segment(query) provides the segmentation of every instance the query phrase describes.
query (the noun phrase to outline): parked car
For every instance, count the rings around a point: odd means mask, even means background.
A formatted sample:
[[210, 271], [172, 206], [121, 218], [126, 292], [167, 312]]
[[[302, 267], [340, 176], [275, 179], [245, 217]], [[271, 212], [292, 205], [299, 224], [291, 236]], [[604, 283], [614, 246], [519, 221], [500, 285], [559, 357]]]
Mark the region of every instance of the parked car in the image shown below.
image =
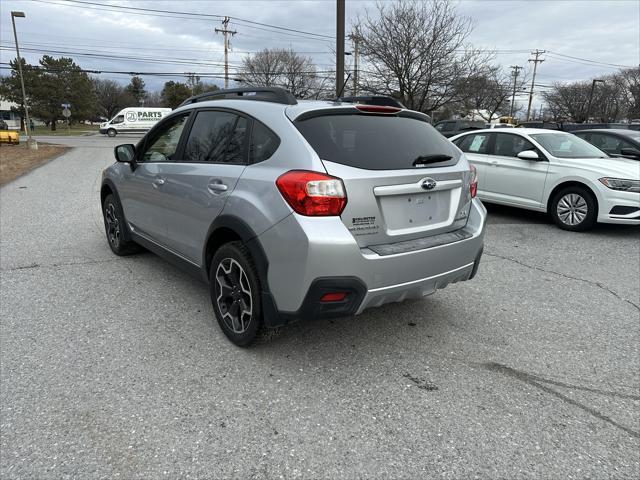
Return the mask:
[[526, 121], [518, 124], [515, 128], [528, 128], [545, 129], [558, 130], [562, 130], [562, 125], [558, 123], [554, 122], [542, 121]]
[[478, 195], [483, 201], [548, 212], [559, 227], [566, 230], [579, 231], [590, 229], [596, 222], [640, 225], [640, 170], [636, 161], [622, 158], [611, 158], [600, 150], [573, 134], [551, 130], [522, 128], [503, 132], [485, 130], [459, 135], [451, 139], [466, 155], [469, 162], [476, 167], [479, 185]]
[[640, 160], [640, 132], [632, 130], [618, 129], [596, 129], [592, 130], [582, 130], [571, 132], [590, 143], [611, 156], [618, 157], [623, 157]]
[[607, 129], [629, 129], [630, 125], [625, 123], [620, 123], [606, 122], [604, 123], [563, 123], [561, 128], [563, 131], [572, 132], [580, 130]]
[[249, 345], [264, 327], [276, 327], [298, 319], [325, 318], [358, 314], [367, 308], [427, 295], [449, 284], [474, 278], [482, 254], [486, 210], [475, 197], [477, 188], [474, 171], [462, 153], [431, 126], [425, 114], [396, 107], [340, 104], [332, 101], [298, 101], [280, 88], [248, 88], [211, 92], [191, 99], [157, 124], [136, 146], [129, 144], [115, 147], [116, 163], [104, 170], [100, 197], [108, 243], [116, 255], [128, 255], [142, 245], [209, 282], [214, 313], [223, 332], [237, 345]]
[[514, 128], [514, 125], [513, 125], [506, 123], [487, 123], [484, 128], [491, 129], [510, 128]]
[[463, 132], [485, 128], [485, 121], [478, 121], [459, 119], [454, 120], [449, 120], [441, 121], [435, 124], [434, 128], [444, 136], [448, 138]]

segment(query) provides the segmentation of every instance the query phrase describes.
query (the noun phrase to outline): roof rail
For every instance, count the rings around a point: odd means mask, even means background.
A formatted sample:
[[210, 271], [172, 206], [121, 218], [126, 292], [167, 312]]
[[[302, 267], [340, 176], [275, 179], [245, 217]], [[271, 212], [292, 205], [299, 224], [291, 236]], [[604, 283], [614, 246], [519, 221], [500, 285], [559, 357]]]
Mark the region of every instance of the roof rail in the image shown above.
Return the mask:
[[268, 102], [291, 105], [295, 105], [298, 103], [294, 96], [288, 91], [279, 87], [244, 87], [246, 88], [225, 89], [208, 92], [188, 98], [179, 105], [179, 107], [190, 104], [207, 101], [227, 99], [263, 101]]
[[370, 95], [368, 96], [351, 96], [341, 97], [336, 100], [338, 101], [348, 103], [358, 103], [372, 105], [385, 106], [389, 106], [401, 108], [406, 108], [403, 104], [396, 99], [392, 97], [388, 96], [376, 95]]

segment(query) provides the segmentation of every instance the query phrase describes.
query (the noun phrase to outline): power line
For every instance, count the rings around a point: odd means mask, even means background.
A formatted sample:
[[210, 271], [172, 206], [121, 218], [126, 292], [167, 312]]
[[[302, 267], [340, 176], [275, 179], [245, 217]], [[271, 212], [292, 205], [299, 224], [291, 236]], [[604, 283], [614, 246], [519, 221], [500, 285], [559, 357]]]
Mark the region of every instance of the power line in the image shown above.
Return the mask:
[[[78, 71], [86, 73], [100, 74], [104, 73], [121, 74], [133, 75], [174, 76], [182, 77], [190, 74], [203, 77], [212, 76], [216, 76], [219, 78], [224, 78], [224, 72], [160, 72], [138, 71], [108, 70], [99, 68], [100, 69], [87, 69], [79, 68]], [[315, 70], [311, 71], [282, 71], [277, 74], [296, 74], [321, 76], [324, 74], [330, 74], [335, 73], [335, 70]], [[68, 71], [65, 69], [45, 68], [41, 66], [35, 66], [36, 68], [46, 72], [59, 72]], [[9, 62], [0, 62], [0, 68], [7, 70], [13, 70]], [[260, 74], [265, 72], [256, 72]], [[239, 81], [238, 79], [234, 79], [232, 80]]]
[[546, 52], [552, 55], [580, 61], [594, 64], [598, 64], [604, 66], [609, 66], [619, 68], [635, 68], [634, 66], [618, 64], [603, 62], [595, 60], [578, 57], [567, 55], [551, 51]]
[[[138, 57], [81, 52], [64, 50], [41, 49], [35, 48], [23, 47], [22, 50], [34, 53], [38, 53], [54, 55], [67, 55], [90, 58], [96, 58], [108, 60], [126, 60], [134, 62], [146, 63], [163, 64], [193, 65], [198, 66], [223, 66], [223, 62], [211, 62], [201, 61], [194, 59], [181, 59], [164, 57], [160, 58], [150, 57]], [[11, 46], [0, 45], [0, 50], [12, 50]]]
[[[154, 16], [166, 18], [173, 18], [208, 21], [212, 18], [221, 19], [225, 19], [224, 15], [176, 11], [124, 6], [120, 5], [103, 4], [95, 2], [87, 2], [75, 0], [62, 0], [58, 1], [48, 0], [30, 0], [35, 2], [70, 7], [78, 7], [94, 10], [116, 12], [126, 12], [130, 14], [148, 16]], [[237, 17], [228, 17], [236, 22], [246, 23], [246, 27], [298, 38], [302, 38], [307, 40], [329, 42], [332, 37], [326, 35], [267, 24], [244, 19]], [[254, 25], [261, 25], [270, 29], [257, 27]]]
[[[269, 24], [258, 22], [237, 17], [232, 17], [215, 14], [206, 14], [190, 12], [185, 12], [135, 7], [131, 7], [119, 5], [109, 5], [115, 8], [126, 10], [132, 10], [150, 12], [154, 12], [202, 17], [227, 18], [252, 24], [259, 25], [282, 30], [327, 38], [333, 40], [332, 36], [306, 31], [300, 30]], [[104, 4], [100, 3], [81, 0], [63, 0], [69, 3], [88, 5], [106, 6]]]

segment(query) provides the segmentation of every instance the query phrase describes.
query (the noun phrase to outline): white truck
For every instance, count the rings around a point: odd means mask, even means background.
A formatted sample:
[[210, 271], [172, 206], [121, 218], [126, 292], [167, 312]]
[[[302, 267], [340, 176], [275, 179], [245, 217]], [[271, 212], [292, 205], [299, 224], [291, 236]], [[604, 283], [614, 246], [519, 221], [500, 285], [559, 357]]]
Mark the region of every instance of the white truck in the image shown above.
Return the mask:
[[99, 131], [101, 134], [105, 134], [110, 137], [114, 137], [119, 133], [141, 133], [145, 132], [151, 128], [160, 120], [169, 114], [172, 110], [168, 108], [129, 107], [122, 110], [109, 121], [101, 124]]

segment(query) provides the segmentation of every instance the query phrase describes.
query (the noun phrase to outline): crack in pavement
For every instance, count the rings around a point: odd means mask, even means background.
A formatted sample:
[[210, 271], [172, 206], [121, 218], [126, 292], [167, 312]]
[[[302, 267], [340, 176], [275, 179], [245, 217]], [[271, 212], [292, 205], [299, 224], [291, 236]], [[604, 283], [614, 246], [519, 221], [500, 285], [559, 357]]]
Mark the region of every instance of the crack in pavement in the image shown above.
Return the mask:
[[50, 268], [71, 266], [80, 265], [86, 265], [108, 263], [120, 261], [122, 260], [118, 258], [113, 259], [95, 260], [82, 261], [47, 264], [46, 265], [42, 264], [34, 263], [26, 265], [21, 265], [16, 267], [6, 268], [0, 269], [0, 272], [11, 272], [25, 270], [45, 268]]
[[623, 297], [616, 292], [605, 285], [599, 282], [589, 280], [559, 272], [551, 270], [548, 270], [538, 266], [528, 264], [513, 258], [493, 253], [485, 252], [484, 255], [510, 261], [517, 264], [531, 269], [550, 274], [553, 274], [568, 279], [583, 282], [601, 289], [611, 294], [620, 300], [625, 302], [632, 306], [640, 312], [640, 306], [632, 301]]
[[[569, 388], [580, 388], [578, 389], [604, 394], [610, 396], [621, 396], [610, 392], [604, 392], [600, 390], [574, 386], [550, 381], [540, 376], [529, 374], [496, 362], [488, 362], [481, 365], [486, 369], [493, 372], [497, 372], [528, 384], [556, 397], [566, 403], [581, 409], [599, 419], [610, 424], [636, 438], [640, 438], [640, 433], [614, 420], [607, 415], [591, 407], [569, 397], [543, 384], [548, 383]], [[638, 399], [638, 396], [627, 395], [622, 398]]]

